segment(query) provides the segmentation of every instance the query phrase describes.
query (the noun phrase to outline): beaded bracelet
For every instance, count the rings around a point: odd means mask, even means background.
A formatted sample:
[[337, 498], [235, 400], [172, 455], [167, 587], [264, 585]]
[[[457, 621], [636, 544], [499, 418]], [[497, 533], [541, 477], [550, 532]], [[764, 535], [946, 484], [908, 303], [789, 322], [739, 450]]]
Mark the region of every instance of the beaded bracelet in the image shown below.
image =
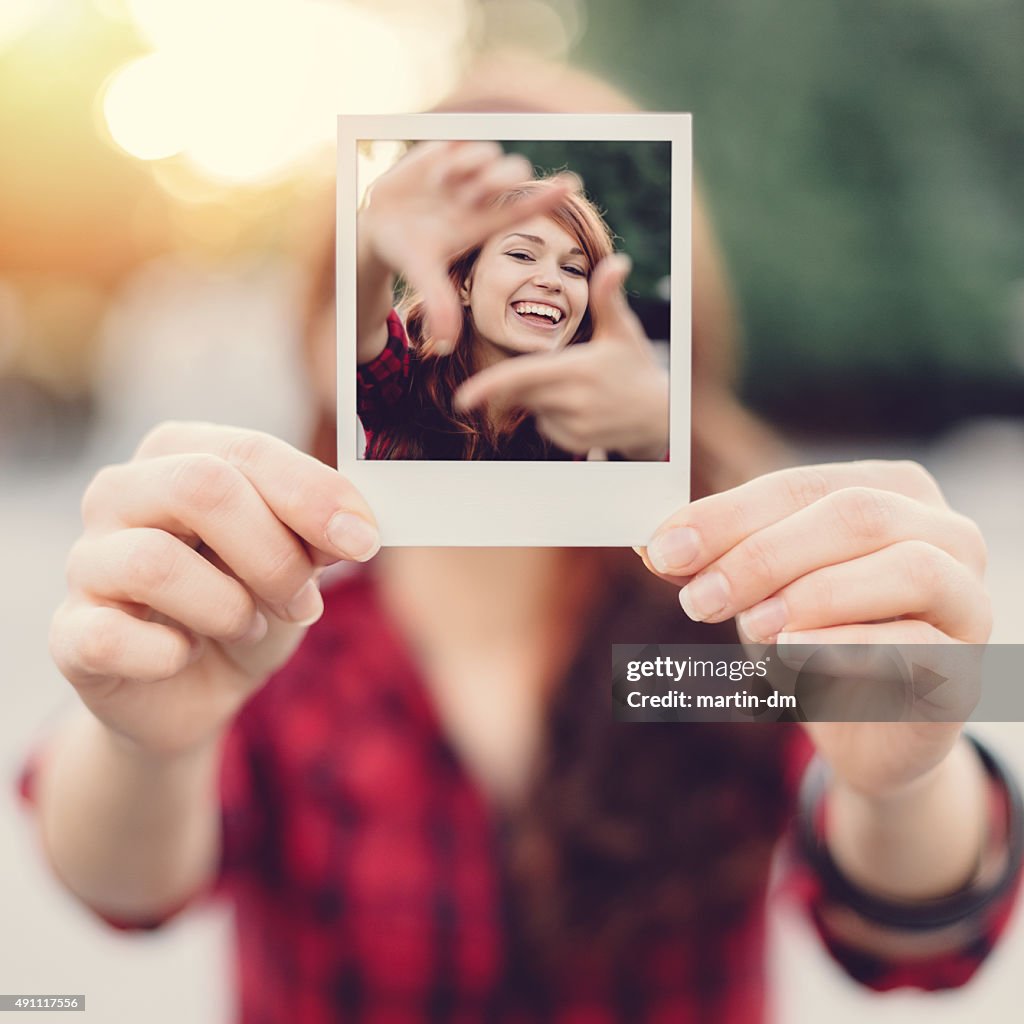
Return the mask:
[[1000, 787], [1004, 796], [1007, 857], [999, 877], [993, 882], [976, 877], [963, 888], [946, 896], [905, 902], [882, 897], [867, 892], [852, 884], [835, 864], [818, 823], [829, 772], [822, 762], [816, 761], [806, 771], [800, 790], [797, 839], [800, 852], [820, 878], [825, 896], [832, 902], [845, 905], [867, 920], [886, 927], [910, 931], [925, 931], [944, 928], [983, 914], [1007, 895], [1016, 882], [1024, 857], [1024, 806], [1020, 790], [1012, 774], [997, 756], [975, 737], [966, 735], [976, 750], [991, 781]]

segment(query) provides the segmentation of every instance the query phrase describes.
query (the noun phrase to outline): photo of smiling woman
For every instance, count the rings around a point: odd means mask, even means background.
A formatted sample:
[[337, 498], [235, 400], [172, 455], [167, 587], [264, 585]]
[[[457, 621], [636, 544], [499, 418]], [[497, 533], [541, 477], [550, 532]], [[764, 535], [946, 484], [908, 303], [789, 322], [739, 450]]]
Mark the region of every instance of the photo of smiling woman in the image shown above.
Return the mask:
[[[613, 248], [613, 233], [574, 173], [535, 178], [532, 163], [522, 155], [505, 153], [497, 142], [420, 142], [375, 182], [357, 220], [357, 406], [368, 459], [499, 460], [660, 460], [668, 454], [669, 374], [624, 297], [623, 286], [632, 263]], [[396, 278], [405, 284], [395, 309]]]

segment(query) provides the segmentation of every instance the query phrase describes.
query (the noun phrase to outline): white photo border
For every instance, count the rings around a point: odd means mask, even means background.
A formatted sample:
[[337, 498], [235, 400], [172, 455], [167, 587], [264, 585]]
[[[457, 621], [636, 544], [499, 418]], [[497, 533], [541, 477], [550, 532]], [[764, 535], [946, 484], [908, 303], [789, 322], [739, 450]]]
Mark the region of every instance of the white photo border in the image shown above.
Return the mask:
[[[377, 519], [384, 546], [520, 546], [605, 547], [645, 545], [660, 522], [689, 501], [690, 461], [692, 121], [686, 113], [585, 114], [445, 114], [339, 115], [337, 181], [337, 432], [339, 470], [362, 492]], [[356, 220], [358, 200], [358, 145], [361, 140], [626, 141], [668, 141], [671, 149], [670, 458], [662, 462], [366, 460], [360, 457], [356, 394]]]

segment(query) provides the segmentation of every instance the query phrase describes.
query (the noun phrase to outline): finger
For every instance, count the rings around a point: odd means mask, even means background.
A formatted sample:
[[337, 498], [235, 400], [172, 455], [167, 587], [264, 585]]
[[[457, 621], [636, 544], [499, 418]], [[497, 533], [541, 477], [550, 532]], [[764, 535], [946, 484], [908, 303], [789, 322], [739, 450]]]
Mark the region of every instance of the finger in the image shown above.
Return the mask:
[[731, 490], [703, 498], [681, 509], [659, 527], [647, 548], [644, 560], [650, 570], [661, 575], [692, 575], [733, 547], [746, 537], [841, 489], [859, 487], [898, 493], [940, 508], [948, 508], [934, 479], [917, 463], [870, 460], [858, 462], [836, 463], [782, 470], [762, 476]]
[[887, 622], [848, 624], [804, 630], [784, 631], [778, 635], [776, 642], [781, 656], [787, 664], [797, 667], [805, 663], [813, 647], [825, 647], [849, 645], [916, 645], [922, 647], [948, 645], [961, 646], [929, 623], [910, 618]]
[[448, 188], [460, 185], [470, 179], [474, 178], [489, 167], [501, 161], [503, 154], [502, 146], [495, 141], [461, 141], [442, 151], [443, 157], [438, 160], [438, 184]]
[[516, 188], [533, 179], [533, 165], [527, 158], [518, 154], [512, 154], [479, 169], [479, 172], [465, 183], [465, 198], [467, 203], [482, 206], [487, 206], [498, 199], [505, 193]]
[[267, 633], [268, 623], [245, 587], [217, 569], [199, 553], [166, 532], [154, 529], [130, 529], [95, 537], [86, 536], [73, 547], [68, 564], [68, 581], [73, 591], [107, 603], [116, 602], [140, 605], [179, 623], [191, 632], [225, 642], [256, 643]]
[[182, 631], [166, 624], [141, 620], [119, 609], [76, 602], [65, 602], [55, 614], [50, 635], [51, 653], [61, 672], [74, 686], [83, 686], [96, 681], [125, 678], [147, 682], [154, 682], [175, 676], [193, 660], [195, 649]]
[[[813, 672], [815, 677], [830, 676], [837, 680], [850, 680], [853, 686], [830, 692], [827, 684], [820, 695], [804, 681], [802, 703], [811, 698], [821, 707], [823, 698], [829, 702], [822, 711], [840, 711], [861, 703], [856, 692], [872, 682], [891, 682], [894, 678], [900, 680], [905, 695], [896, 717], [904, 721], [961, 723], [969, 717], [980, 698], [985, 645], [956, 642], [932, 625], [913, 618], [881, 623], [846, 625], [781, 633], [774, 652], [783, 665], [800, 673]], [[832, 720], [872, 720], [867, 716], [854, 714], [832, 714]], [[828, 713], [813, 715], [818, 721], [830, 721]], [[801, 689], [802, 677], [797, 676], [797, 692]]]
[[460, 140], [430, 140], [415, 143], [402, 155], [388, 171], [388, 176], [397, 171], [408, 173], [414, 170], [422, 179], [439, 183], [443, 180], [445, 168], [449, 165], [455, 154], [468, 144]]
[[898, 543], [856, 559], [812, 571], [738, 615], [737, 623], [745, 635], [756, 642], [771, 642], [781, 632], [850, 625], [908, 616], [930, 624], [951, 637], [967, 642], [984, 643], [991, 629], [991, 607], [986, 591], [978, 579], [961, 563], [941, 549], [918, 539]]
[[824, 566], [842, 563], [899, 542], [921, 541], [947, 553], [960, 563], [970, 559], [969, 538], [959, 530], [960, 517], [895, 493], [867, 488], [847, 488], [837, 491], [779, 521], [751, 534], [701, 571], [687, 585], [681, 598], [689, 615], [700, 621], [723, 621], [780, 590], [794, 580]]
[[522, 356], [493, 365], [475, 374], [462, 384], [454, 395], [455, 408], [466, 410], [498, 400], [520, 404], [527, 404], [523, 399], [539, 389], [555, 388], [575, 378], [578, 368], [569, 351]]
[[320, 611], [317, 588], [309, 586], [314, 566], [299, 538], [274, 515], [247, 477], [238, 469], [214, 455], [168, 455], [106, 469], [93, 481], [82, 507], [88, 527], [97, 528], [154, 528], [216, 552], [231, 574], [237, 577], [279, 617], [291, 621], [308, 621]]
[[591, 278], [588, 304], [593, 320], [595, 341], [614, 340], [635, 342], [640, 341], [647, 342], [646, 334], [639, 320], [628, 304], [623, 287], [632, 265], [629, 257], [623, 253], [615, 253], [602, 260], [595, 269]]
[[205, 452], [223, 460], [240, 471], [252, 484], [275, 517], [313, 549], [313, 562], [321, 566], [339, 560], [367, 561], [381, 546], [375, 520], [362, 495], [345, 477], [316, 459], [267, 434], [204, 423], [169, 423], [157, 428], [143, 441], [138, 453], [139, 458], [153, 458], [163, 455]]

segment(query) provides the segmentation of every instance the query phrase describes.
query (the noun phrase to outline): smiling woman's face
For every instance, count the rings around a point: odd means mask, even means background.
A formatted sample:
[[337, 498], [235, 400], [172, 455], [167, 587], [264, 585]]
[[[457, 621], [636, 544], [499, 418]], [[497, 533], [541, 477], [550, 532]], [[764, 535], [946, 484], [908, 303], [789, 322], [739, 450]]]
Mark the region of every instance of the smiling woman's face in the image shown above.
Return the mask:
[[587, 308], [591, 267], [577, 239], [546, 216], [537, 216], [491, 238], [484, 244], [462, 291], [462, 297], [470, 312], [476, 343], [489, 349], [492, 357], [556, 350], [568, 344], [576, 334]]

